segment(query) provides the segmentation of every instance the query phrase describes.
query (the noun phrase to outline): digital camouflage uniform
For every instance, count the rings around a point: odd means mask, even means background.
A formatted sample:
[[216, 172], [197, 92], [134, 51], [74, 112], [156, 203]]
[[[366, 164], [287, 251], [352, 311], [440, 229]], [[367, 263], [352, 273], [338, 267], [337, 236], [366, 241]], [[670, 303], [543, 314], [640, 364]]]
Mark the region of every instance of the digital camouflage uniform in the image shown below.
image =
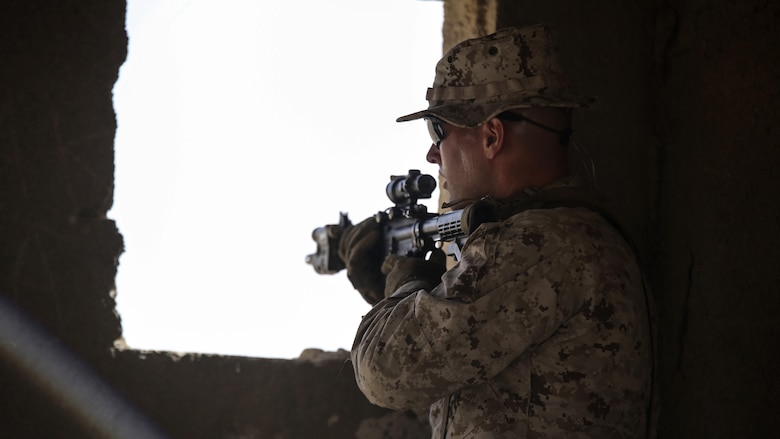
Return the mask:
[[[440, 284], [428, 292], [412, 282], [401, 287], [395, 295], [377, 304], [363, 319], [351, 353], [358, 385], [372, 403], [394, 409], [418, 409], [430, 406], [430, 420], [434, 438], [534, 438], [539, 437], [644, 438], [652, 372], [652, 344], [643, 279], [632, 250], [618, 231], [596, 211], [585, 208], [560, 207], [520, 211], [504, 220], [481, 225], [469, 237], [457, 265], [445, 273]], [[544, 189], [573, 184], [567, 178]]]

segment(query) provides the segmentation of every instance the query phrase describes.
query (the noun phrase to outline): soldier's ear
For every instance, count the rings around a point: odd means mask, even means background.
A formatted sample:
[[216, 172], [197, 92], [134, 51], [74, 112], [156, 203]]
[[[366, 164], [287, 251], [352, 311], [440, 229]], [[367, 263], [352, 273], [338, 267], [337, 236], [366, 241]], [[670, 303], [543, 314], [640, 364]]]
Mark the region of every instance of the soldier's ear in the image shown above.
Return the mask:
[[503, 122], [497, 118], [493, 118], [482, 124], [483, 134], [483, 152], [488, 159], [492, 159], [497, 156], [503, 147], [504, 145], [505, 129]]

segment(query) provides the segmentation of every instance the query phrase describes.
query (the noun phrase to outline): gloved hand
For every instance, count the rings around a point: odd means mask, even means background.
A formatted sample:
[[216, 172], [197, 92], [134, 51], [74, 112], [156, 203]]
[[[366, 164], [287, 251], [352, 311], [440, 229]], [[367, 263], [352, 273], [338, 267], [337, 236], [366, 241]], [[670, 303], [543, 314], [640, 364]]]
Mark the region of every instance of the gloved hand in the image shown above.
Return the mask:
[[339, 241], [339, 256], [344, 263], [347, 271], [347, 276], [353, 286], [369, 304], [373, 305], [384, 298], [385, 277], [381, 270], [384, 257], [381, 246], [382, 231], [381, 226], [375, 218], [371, 217], [345, 229]]
[[425, 281], [430, 289], [441, 283], [441, 277], [446, 270], [446, 254], [440, 249], [434, 249], [428, 260], [418, 258], [393, 255], [388, 256], [385, 260], [381, 268], [386, 277], [384, 296], [389, 297], [400, 287], [405, 284], [412, 281]]

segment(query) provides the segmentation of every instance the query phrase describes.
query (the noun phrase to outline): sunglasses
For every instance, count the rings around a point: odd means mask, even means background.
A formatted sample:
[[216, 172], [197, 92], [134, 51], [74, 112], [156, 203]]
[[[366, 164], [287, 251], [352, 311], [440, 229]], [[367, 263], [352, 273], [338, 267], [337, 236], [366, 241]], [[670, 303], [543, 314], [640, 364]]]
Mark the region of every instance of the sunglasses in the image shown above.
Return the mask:
[[442, 121], [436, 118], [430, 117], [425, 118], [427, 125], [428, 129], [431, 139], [438, 150], [442, 141], [446, 137], [442, 125]]
[[[558, 130], [542, 124], [526, 117], [512, 112], [505, 112], [495, 116], [499, 119], [508, 121], [519, 122], [523, 121], [550, 132], [558, 134], [560, 138], [560, 143], [564, 145], [567, 144], [572, 131], [570, 128], [562, 130]], [[437, 149], [439, 149], [442, 141], [445, 137], [445, 133], [442, 125], [444, 122], [434, 117], [427, 117], [425, 118], [430, 136]]]

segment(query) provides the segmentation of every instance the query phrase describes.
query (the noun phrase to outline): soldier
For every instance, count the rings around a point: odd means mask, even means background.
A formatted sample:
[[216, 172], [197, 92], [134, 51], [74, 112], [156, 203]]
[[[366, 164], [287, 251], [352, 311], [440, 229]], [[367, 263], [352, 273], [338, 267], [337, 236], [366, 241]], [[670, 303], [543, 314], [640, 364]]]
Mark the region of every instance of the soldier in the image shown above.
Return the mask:
[[433, 141], [426, 160], [439, 165], [443, 186], [451, 196], [445, 207], [465, 208], [464, 223], [469, 235], [458, 262], [448, 271], [439, 252], [427, 260], [397, 256], [381, 258], [376, 250], [380, 234], [378, 224], [370, 218], [344, 232], [339, 249], [352, 285], [374, 306], [360, 324], [351, 353], [357, 384], [371, 403], [397, 410], [428, 408], [433, 438], [529, 438], [533, 437], [642, 438], [655, 434], [652, 410], [654, 350], [651, 296], [632, 248], [608, 215], [569, 172], [567, 151], [573, 109], [591, 106], [595, 99], [574, 93], [559, 64], [553, 29], [548, 24], [501, 30], [488, 36], [467, 40], [451, 48], [437, 64], [433, 87], [428, 89], [429, 108], [397, 119], [401, 121], [425, 119]]

